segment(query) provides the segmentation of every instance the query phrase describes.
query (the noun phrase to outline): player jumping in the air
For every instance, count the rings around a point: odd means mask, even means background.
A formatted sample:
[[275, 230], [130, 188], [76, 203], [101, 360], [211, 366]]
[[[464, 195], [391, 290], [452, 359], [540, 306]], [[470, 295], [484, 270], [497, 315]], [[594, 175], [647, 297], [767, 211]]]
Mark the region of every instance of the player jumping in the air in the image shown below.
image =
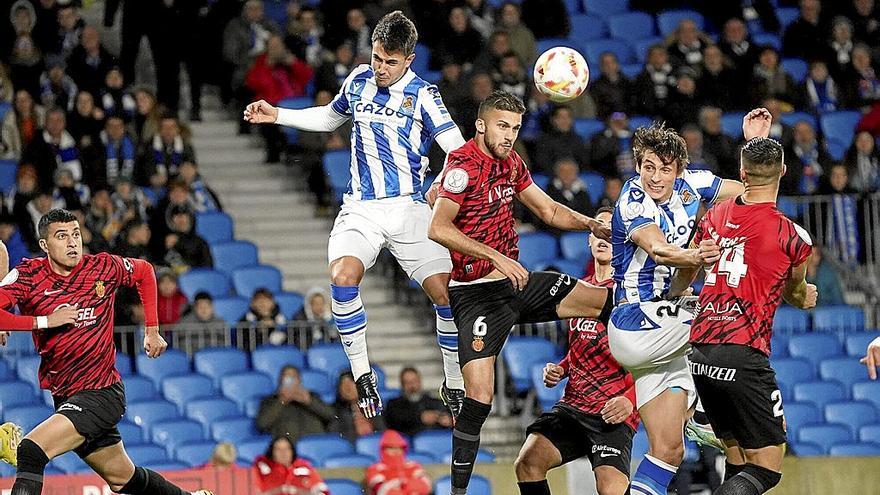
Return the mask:
[[328, 253], [331, 280], [332, 312], [356, 381], [360, 409], [368, 419], [382, 413], [382, 403], [368, 359], [366, 337], [367, 318], [359, 292], [359, 285], [366, 270], [373, 266], [381, 249], [387, 247], [410, 277], [421, 285], [435, 306], [437, 337], [443, 357], [445, 378], [440, 394], [456, 418], [460, 410], [464, 394], [457, 353], [457, 333], [448, 302], [447, 286], [452, 265], [448, 251], [426, 237], [431, 211], [421, 192], [428, 163], [427, 152], [434, 139], [447, 154], [464, 144], [464, 140], [443, 103], [437, 87], [426, 82], [410, 70], [417, 38], [415, 25], [398, 10], [382, 18], [372, 33], [372, 63], [355, 68], [345, 80], [338, 94], [329, 105], [301, 110], [276, 108], [261, 100], [247, 106], [243, 117], [251, 123], [280, 124], [308, 131], [332, 131], [350, 119], [354, 122], [351, 137], [351, 182], [343, 205], [330, 234]]
[[[32, 331], [35, 345], [41, 359], [39, 374], [41, 387], [50, 391], [55, 402], [55, 413], [28, 433], [17, 446], [17, 476], [11, 491], [12, 495], [36, 495], [41, 493], [45, 466], [53, 458], [73, 450], [117, 493], [140, 495], [186, 495], [184, 491], [153, 471], [134, 465], [126, 453], [117, 426], [125, 411], [125, 390], [119, 374], [115, 367], [116, 353], [113, 337], [113, 320], [116, 291], [122, 286], [137, 287], [145, 312], [144, 350], [151, 359], [160, 356], [167, 346], [158, 329], [156, 281], [152, 266], [143, 260], [124, 258], [108, 254], [84, 255], [80, 228], [75, 216], [66, 210], [55, 209], [44, 215], [38, 223], [39, 245], [48, 257], [24, 260], [0, 282], [0, 308], [20, 307], [21, 317], [0, 309], [0, 328], [16, 331]], [[210, 495], [208, 490], [200, 490], [195, 494]]]
[[566, 274], [547, 272], [530, 273], [517, 262], [518, 250], [513, 215], [513, 198], [517, 198], [546, 224], [564, 230], [590, 231], [606, 241], [609, 235], [608, 227], [594, 219], [575, 212], [551, 199], [533, 183], [529, 171], [513, 147], [521, 126], [525, 107], [518, 97], [502, 91], [495, 91], [479, 105], [476, 136], [464, 146], [449, 154], [429, 232], [430, 237], [452, 251], [453, 267], [449, 296], [459, 334], [458, 348], [466, 392], [464, 403], [453, 433], [452, 494], [465, 494], [474, 465], [482, 426], [489, 414], [494, 392], [494, 362], [514, 324], [550, 321], [575, 317], [606, 319], [611, 307], [610, 290], [580, 282]]
[[[545, 386], [554, 387], [565, 377], [569, 378], [563, 397], [550, 411], [542, 414], [527, 430], [527, 437], [515, 465], [521, 495], [541, 495], [550, 493], [546, 478], [548, 470], [588, 455], [593, 468], [599, 495], [622, 495], [628, 492], [632, 442], [639, 420], [634, 408], [636, 402], [634, 384], [631, 376], [614, 360], [609, 351], [605, 324], [593, 318], [575, 318], [568, 321], [569, 331], [569, 348], [566, 356], [559, 364], [547, 363], [543, 375]], [[589, 240], [595, 273], [585, 279], [589, 284], [612, 288], [611, 244], [591, 235]], [[597, 220], [610, 224], [613, 208], [603, 206], [596, 214]]]
[[[714, 432], [726, 445], [727, 460], [725, 481], [714, 493], [718, 495], [755, 495], [767, 492], [780, 482], [786, 436], [781, 395], [769, 359], [773, 317], [782, 299], [797, 308], [808, 309], [816, 305], [817, 289], [805, 281], [806, 267], [812, 248], [809, 234], [782, 214], [776, 207], [780, 179], [785, 172], [782, 145], [771, 139], [758, 137], [748, 141], [741, 151], [741, 174], [746, 190], [741, 196], [718, 204], [709, 210], [696, 229], [693, 245], [710, 238], [721, 247], [721, 258], [708, 269], [690, 335], [693, 351], [690, 357], [691, 370], [696, 387]], [[670, 292], [679, 292], [689, 285], [697, 271], [684, 269], [676, 274]]]
[[[692, 313], [675, 303], [665, 300], [674, 268], [707, 266], [719, 259], [720, 250], [712, 240], [706, 240], [692, 249], [687, 249], [700, 207], [738, 195], [743, 191], [742, 183], [720, 179], [709, 172], [687, 170], [688, 158], [685, 141], [672, 130], [658, 124], [635, 131], [633, 146], [638, 175], [628, 180], [622, 189], [612, 221], [613, 258], [616, 306], [611, 316], [608, 332], [609, 345], [613, 356], [635, 378], [637, 406], [649, 438], [649, 450], [632, 479], [632, 493], [653, 495], [664, 494], [684, 455], [683, 429], [696, 402], [695, 388], [688, 369], [686, 357]], [[756, 135], [754, 110], [744, 118], [743, 128], [747, 138]]]

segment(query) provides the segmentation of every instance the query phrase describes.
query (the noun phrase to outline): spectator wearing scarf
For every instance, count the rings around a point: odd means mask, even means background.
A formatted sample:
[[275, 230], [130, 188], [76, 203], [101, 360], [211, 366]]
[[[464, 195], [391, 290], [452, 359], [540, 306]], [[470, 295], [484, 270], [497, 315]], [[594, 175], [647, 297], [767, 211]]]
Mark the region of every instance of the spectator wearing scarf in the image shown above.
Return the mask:
[[810, 66], [810, 71], [809, 76], [803, 84], [803, 90], [806, 102], [814, 114], [821, 114], [838, 110], [838, 90], [835, 81], [829, 76], [829, 72], [825, 63], [821, 61], [814, 61]]
[[35, 137], [23, 154], [22, 160], [35, 165], [37, 169], [41, 188], [50, 189], [54, 186], [54, 174], [57, 169], [69, 169], [77, 183], [82, 179], [82, 166], [80, 160], [80, 153], [72, 136], [66, 129], [66, 116], [64, 110], [55, 107], [47, 113], [44, 130]]
[[101, 135], [102, 140], [104, 144], [106, 157], [103, 184], [113, 187], [119, 179], [124, 179], [132, 180], [134, 178], [136, 154], [135, 144], [127, 133], [123, 119], [118, 115], [111, 115], [106, 119], [105, 128]]
[[185, 142], [177, 118], [172, 116], [166, 116], [161, 119], [158, 133], [153, 136], [151, 144], [151, 165], [156, 172], [171, 177], [177, 175], [179, 165], [185, 161], [195, 161], [195, 152], [191, 145]]
[[137, 108], [135, 99], [131, 92], [127, 91], [124, 87], [124, 83], [121, 71], [115, 67], [106, 74], [104, 87], [100, 91], [100, 103], [102, 107], [107, 114], [116, 114], [120, 116], [127, 122], [132, 121]]
[[877, 191], [880, 187], [880, 152], [877, 148], [873, 137], [869, 132], [863, 131], [858, 133], [852, 145], [847, 152], [845, 159], [848, 169], [848, 174], [850, 178], [850, 184], [856, 191], [865, 193]]

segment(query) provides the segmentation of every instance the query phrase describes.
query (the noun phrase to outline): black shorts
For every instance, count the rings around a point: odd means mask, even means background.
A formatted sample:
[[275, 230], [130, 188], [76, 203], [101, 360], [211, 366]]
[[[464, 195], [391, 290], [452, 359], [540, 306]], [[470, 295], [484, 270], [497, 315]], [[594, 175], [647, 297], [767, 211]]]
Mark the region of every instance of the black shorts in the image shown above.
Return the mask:
[[55, 408], [55, 413], [63, 415], [71, 421], [79, 434], [85, 437], [85, 442], [73, 451], [80, 457], [84, 458], [101, 448], [117, 444], [122, 440], [120, 433], [116, 426], [123, 417], [125, 410], [125, 391], [122, 381], [101, 389], [80, 391], [69, 397], [53, 397]]
[[518, 323], [533, 323], [559, 320], [555, 307], [576, 287], [577, 280], [569, 275], [550, 272], [532, 272], [525, 287], [520, 291], [515, 290], [509, 279], [500, 279], [496, 281], [449, 287], [449, 298], [458, 332], [458, 344], [459, 362], [462, 367], [471, 360], [498, 355], [502, 348], [513, 326]]
[[733, 344], [694, 344], [692, 353], [689, 357], [689, 363], [697, 391], [717, 437], [723, 440], [734, 440], [743, 448], [754, 449], [783, 444], [786, 440], [781, 393], [776, 382], [775, 374], [766, 355], [751, 347]]
[[540, 434], [549, 440], [560, 452], [564, 464], [588, 455], [593, 469], [602, 466], [614, 467], [629, 477], [630, 469], [632, 441], [635, 434], [634, 430], [625, 423], [608, 424], [598, 415], [587, 414], [573, 407], [558, 403], [551, 410], [538, 417], [526, 430], [527, 435], [533, 433]]

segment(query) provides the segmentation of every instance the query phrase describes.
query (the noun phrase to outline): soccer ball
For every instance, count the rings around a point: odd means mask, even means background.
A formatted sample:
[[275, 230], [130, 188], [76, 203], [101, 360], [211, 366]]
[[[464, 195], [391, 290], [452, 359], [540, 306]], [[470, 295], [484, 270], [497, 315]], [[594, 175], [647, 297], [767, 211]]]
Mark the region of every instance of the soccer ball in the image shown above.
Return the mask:
[[587, 63], [581, 54], [569, 47], [559, 46], [548, 49], [539, 56], [534, 68], [534, 79], [537, 89], [551, 100], [555, 102], [564, 102], [569, 101], [581, 95], [588, 85], [589, 77], [589, 69]]

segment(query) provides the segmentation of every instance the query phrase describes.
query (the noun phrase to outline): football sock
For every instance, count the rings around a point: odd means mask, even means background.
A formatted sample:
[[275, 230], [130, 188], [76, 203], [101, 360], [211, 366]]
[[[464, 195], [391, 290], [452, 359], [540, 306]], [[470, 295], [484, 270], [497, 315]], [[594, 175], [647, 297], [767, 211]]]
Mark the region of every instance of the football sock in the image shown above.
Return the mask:
[[668, 487], [678, 468], [646, 454], [633, 477], [631, 483], [631, 491], [632, 495], [666, 495]]
[[189, 495], [178, 487], [165, 479], [157, 473], [151, 470], [141, 467], [135, 467], [135, 471], [131, 479], [118, 493], [132, 495]]
[[464, 389], [464, 384], [458, 358], [458, 331], [454, 321], [451, 309], [449, 305], [434, 305], [436, 316], [436, 323], [437, 341], [442, 353], [446, 387], [453, 389]]
[[547, 481], [545, 478], [545, 480], [525, 482], [518, 482], [518, 484], [520, 495], [552, 495]]
[[745, 468], [745, 464], [731, 464], [728, 460], [725, 463], [725, 469], [724, 482], [735, 476]]
[[343, 348], [350, 362], [352, 373], [355, 380], [371, 371], [367, 350], [366, 336], [367, 318], [359, 293], [359, 286], [339, 286], [331, 284], [331, 291], [332, 301], [331, 306], [333, 317], [343, 344]]
[[737, 474], [726, 480], [714, 493], [714, 495], [759, 495], [765, 493], [777, 485], [781, 479], [781, 474], [757, 465], [749, 463], [744, 465], [741, 471]]
[[18, 461], [16, 479], [11, 490], [11, 495], [39, 495], [42, 490], [44, 470], [49, 461], [44, 451], [36, 443], [29, 439], [25, 438], [19, 444], [17, 451], [17, 455]]
[[456, 422], [452, 441], [453, 453], [451, 470], [453, 494], [465, 493], [473, 470], [480, 442], [480, 431], [491, 410], [491, 405], [479, 402], [467, 396], [464, 400], [462, 410]]

